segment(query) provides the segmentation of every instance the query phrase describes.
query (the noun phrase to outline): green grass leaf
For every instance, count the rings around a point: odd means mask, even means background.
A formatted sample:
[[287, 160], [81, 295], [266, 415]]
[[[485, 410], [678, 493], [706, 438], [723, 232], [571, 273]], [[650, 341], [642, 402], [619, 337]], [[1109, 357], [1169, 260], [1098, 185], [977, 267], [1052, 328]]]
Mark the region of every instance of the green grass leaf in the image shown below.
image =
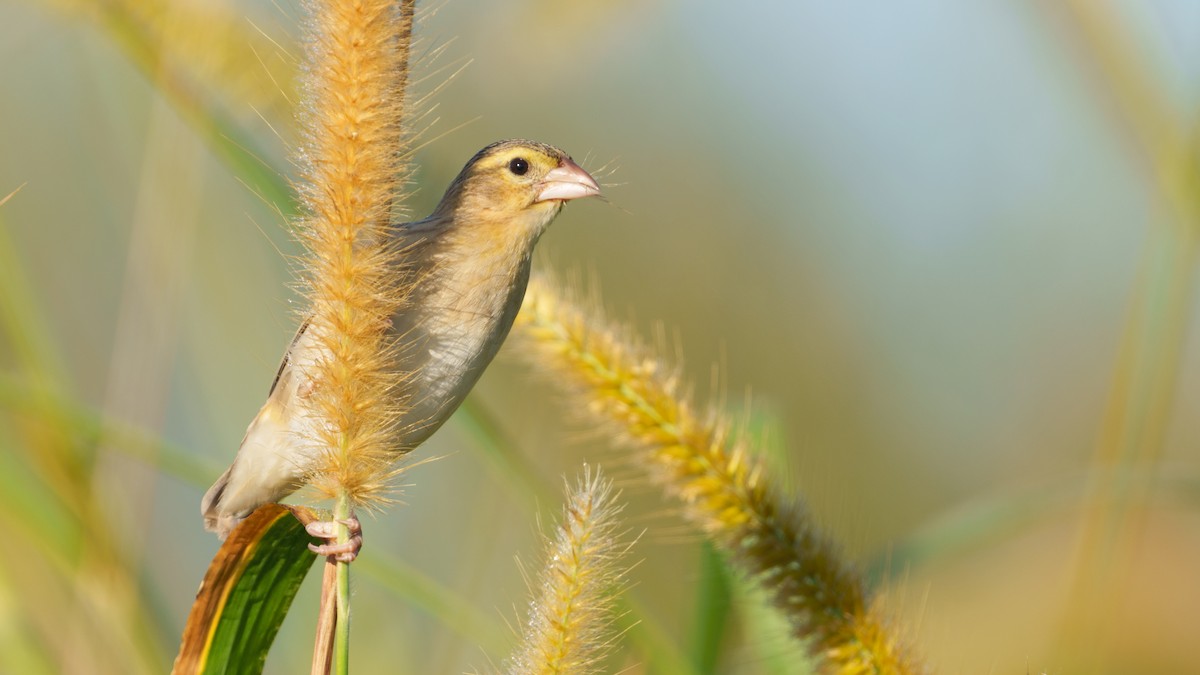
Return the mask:
[[308, 514], [296, 508], [269, 503], [255, 511], [232, 532], [211, 563], [188, 618], [172, 674], [261, 673], [271, 645], [303, 580], [317, 557], [306, 548], [312, 540], [300, 519]]

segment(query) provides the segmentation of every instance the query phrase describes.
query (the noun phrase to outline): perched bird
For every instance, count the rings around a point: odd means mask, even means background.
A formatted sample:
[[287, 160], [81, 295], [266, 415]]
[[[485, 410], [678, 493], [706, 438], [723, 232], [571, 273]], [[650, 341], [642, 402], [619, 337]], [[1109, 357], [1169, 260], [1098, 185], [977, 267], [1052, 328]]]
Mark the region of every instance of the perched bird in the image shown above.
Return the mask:
[[[397, 367], [408, 375], [404, 386], [411, 388], [409, 402], [397, 423], [402, 432], [397, 452], [414, 448], [435, 432], [462, 402], [504, 341], [520, 308], [528, 280], [533, 247], [567, 201], [600, 194], [598, 183], [564, 152], [552, 146], [525, 140], [505, 140], [485, 147], [467, 162], [430, 217], [395, 228], [403, 250], [403, 263], [417, 281], [407, 306], [392, 318], [391, 329], [401, 344]], [[302, 325], [284, 356], [266, 401], [248, 428], [232, 464], [202, 498], [201, 508], [206, 528], [224, 539], [236, 524], [261, 505], [280, 500], [301, 486], [313, 463], [310, 446], [302, 441], [308, 423], [302, 399], [311, 390], [317, 339]], [[318, 553], [351, 560], [361, 542], [357, 522], [351, 522], [353, 546], [340, 548], [332, 544], [312, 548]], [[316, 536], [332, 539], [333, 523], [317, 523], [308, 528]]]

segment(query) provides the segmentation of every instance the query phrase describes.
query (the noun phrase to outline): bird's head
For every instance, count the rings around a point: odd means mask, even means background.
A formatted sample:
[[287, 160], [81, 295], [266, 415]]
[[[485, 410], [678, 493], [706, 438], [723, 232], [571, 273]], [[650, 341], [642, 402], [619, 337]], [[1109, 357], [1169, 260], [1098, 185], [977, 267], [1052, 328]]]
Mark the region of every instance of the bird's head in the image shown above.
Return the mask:
[[536, 238], [551, 222], [566, 201], [600, 194], [598, 183], [563, 151], [550, 145], [526, 140], [507, 140], [491, 144], [478, 152], [465, 166], [447, 191], [434, 215], [451, 217], [457, 222], [469, 221], [502, 225], [507, 228], [519, 228]]

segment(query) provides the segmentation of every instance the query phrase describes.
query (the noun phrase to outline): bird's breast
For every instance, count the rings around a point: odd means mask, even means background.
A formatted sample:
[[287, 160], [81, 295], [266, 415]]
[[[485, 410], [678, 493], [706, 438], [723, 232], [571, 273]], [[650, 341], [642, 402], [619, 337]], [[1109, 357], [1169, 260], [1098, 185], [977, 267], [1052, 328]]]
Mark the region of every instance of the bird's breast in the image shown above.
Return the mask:
[[400, 341], [400, 366], [409, 383], [410, 395], [401, 424], [405, 430], [404, 445], [411, 447], [425, 440], [457, 409], [499, 349], [512, 325], [524, 294], [529, 272], [528, 259], [522, 256], [511, 265], [489, 270], [476, 266], [446, 266], [425, 278], [422, 290], [407, 310], [394, 317], [393, 324]]

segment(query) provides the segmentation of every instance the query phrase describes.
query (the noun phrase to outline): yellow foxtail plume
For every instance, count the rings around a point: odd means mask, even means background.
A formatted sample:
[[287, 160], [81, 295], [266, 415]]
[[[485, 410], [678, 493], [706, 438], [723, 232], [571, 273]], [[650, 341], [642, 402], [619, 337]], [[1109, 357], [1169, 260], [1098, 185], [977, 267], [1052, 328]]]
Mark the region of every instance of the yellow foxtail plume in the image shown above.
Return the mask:
[[631, 446], [645, 451], [644, 464], [655, 481], [685, 504], [685, 515], [700, 527], [742, 570], [757, 580], [790, 622], [794, 636], [804, 640], [829, 673], [915, 673], [923, 669], [892, 632], [876, 607], [870, 604], [862, 578], [840, 559], [832, 543], [820, 535], [808, 515], [798, 505], [786, 503], [767, 480], [758, 463], [750, 457], [745, 441], [730, 431], [733, 425], [716, 413], [700, 414], [673, 369], [623, 327], [611, 325], [599, 311], [586, 311], [556, 292], [544, 278], [533, 278], [517, 323], [535, 365], [552, 370], [556, 381], [565, 383], [587, 410]]
[[412, 22], [412, 1], [397, 4], [386, 0], [315, 0], [309, 3], [310, 26], [306, 49], [300, 194], [307, 214], [299, 232], [308, 252], [303, 262], [303, 280], [311, 307], [308, 328], [320, 342], [308, 402], [318, 463], [309, 481], [324, 495], [364, 506], [378, 505], [385, 496], [398, 452], [395, 424], [402, 376], [395, 369], [395, 346], [388, 333], [392, 315], [404, 305], [412, 284], [406, 280], [391, 232], [398, 215], [395, 203], [406, 185], [409, 169], [403, 162], [406, 137], [402, 128]]
[[562, 520], [552, 541], [547, 541], [545, 565], [533, 589], [534, 597], [522, 642], [507, 669], [513, 675], [545, 675], [561, 673], [584, 675], [595, 671], [610, 641], [606, 635], [612, 620], [612, 600], [625, 571], [618, 566], [618, 560], [630, 546], [619, 543], [616, 528], [621, 506], [614, 504], [611, 482], [602, 478], [598, 468], [594, 473], [585, 468], [584, 474], [573, 490], [568, 486]]

